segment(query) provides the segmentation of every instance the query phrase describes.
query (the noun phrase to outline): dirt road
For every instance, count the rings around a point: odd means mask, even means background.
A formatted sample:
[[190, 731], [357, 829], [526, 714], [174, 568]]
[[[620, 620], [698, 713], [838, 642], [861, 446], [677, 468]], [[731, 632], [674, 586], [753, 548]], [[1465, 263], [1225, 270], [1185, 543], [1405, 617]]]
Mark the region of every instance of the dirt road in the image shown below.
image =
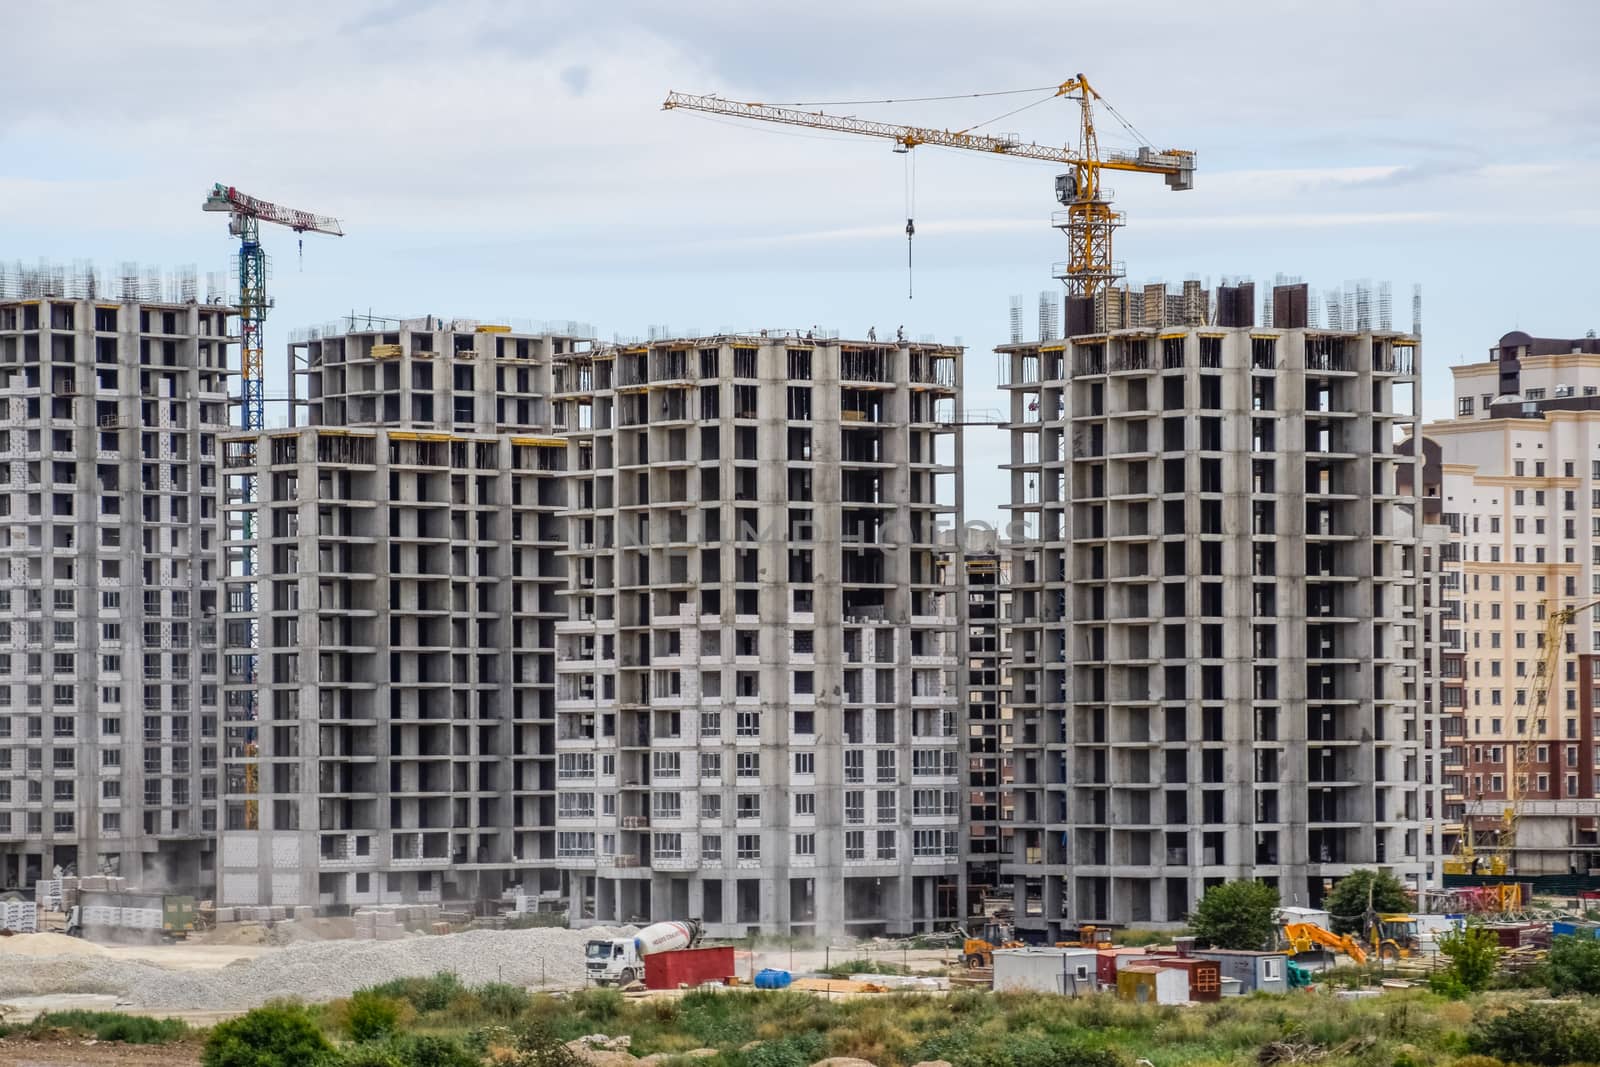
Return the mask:
[[78, 1039], [67, 1039], [39, 1041], [15, 1039], [0, 1040], [0, 1067], [127, 1067], [199, 1067], [201, 1044], [195, 1041], [161, 1046], [143, 1046]]

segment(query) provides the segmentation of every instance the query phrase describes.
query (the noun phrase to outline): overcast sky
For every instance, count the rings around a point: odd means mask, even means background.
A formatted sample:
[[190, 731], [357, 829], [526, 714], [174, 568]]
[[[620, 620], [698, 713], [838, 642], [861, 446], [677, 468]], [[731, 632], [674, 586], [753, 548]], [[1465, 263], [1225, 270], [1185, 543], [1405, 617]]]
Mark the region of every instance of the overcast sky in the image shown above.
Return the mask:
[[[999, 407], [991, 347], [1006, 340], [1009, 297], [1024, 293], [1029, 313], [1066, 248], [1049, 224], [1054, 170], [1048, 165], [925, 148], [916, 152], [916, 297], [906, 299], [906, 162], [883, 142], [659, 110], [669, 88], [774, 103], [943, 95], [1052, 85], [1080, 70], [1152, 142], [1199, 152], [1195, 190], [1175, 195], [1155, 176], [1114, 175], [1116, 202], [1130, 217], [1116, 250], [1132, 282], [1293, 274], [1324, 290], [1358, 278], [1394, 282], [1397, 325], [1409, 325], [1410, 283], [1423, 284], [1427, 415], [1447, 414], [1450, 363], [1479, 358], [1508, 329], [1572, 337], [1600, 324], [1597, 284], [1600, 5], [1590, 0], [1416, 0], [982, 3], [811, 0], [808, 4], [281, 0], [273, 4], [0, 0], [8, 91], [0, 128], [0, 259], [152, 263], [232, 272], [225, 218], [199, 211], [213, 181], [345, 221], [345, 239], [307, 237], [302, 265], [292, 232], [263, 234], [274, 261], [267, 355], [279, 372], [288, 331], [355, 309], [379, 314], [586, 320], [602, 335], [818, 325], [861, 337], [870, 325], [967, 343], [968, 408]], [[892, 121], [964, 128], [1034, 97], [833, 108]], [[999, 433], [969, 432], [969, 514], [997, 515]], [[1057, 144], [1074, 138], [1076, 105], [1054, 100], [987, 128]], [[1102, 121], [1103, 146], [1131, 144], [1114, 122]]]

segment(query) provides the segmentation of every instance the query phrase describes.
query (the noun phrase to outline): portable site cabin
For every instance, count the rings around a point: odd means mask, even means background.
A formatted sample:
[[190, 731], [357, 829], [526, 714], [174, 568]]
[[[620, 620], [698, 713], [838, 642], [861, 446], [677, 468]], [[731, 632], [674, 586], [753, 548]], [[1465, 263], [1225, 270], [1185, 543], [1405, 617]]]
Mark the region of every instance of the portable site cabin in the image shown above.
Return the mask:
[[1098, 988], [1097, 971], [1098, 956], [1094, 949], [1067, 947], [1031, 947], [1014, 949], [996, 949], [993, 954], [993, 987], [996, 991], [1009, 990], [1022, 990], [1076, 995], [1095, 992]]
[[1188, 1002], [1188, 977], [1184, 971], [1169, 967], [1162, 967], [1151, 964], [1137, 964], [1120, 969], [1117, 978], [1117, 994], [1120, 999], [1138, 1003], [1183, 1004]]
[[1117, 984], [1117, 975], [1120, 969], [1131, 964], [1147, 962], [1149, 954], [1145, 948], [1127, 947], [1097, 948], [1097, 972], [1099, 983], [1102, 987], [1109, 989], [1115, 988]]
[[1217, 962], [1188, 956], [1160, 955], [1150, 957], [1150, 961], [1156, 966], [1180, 970], [1186, 975], [1188, 983], [1188, 1000], [1199, 1003], [1218, 1001], [1221, 996], [1221, 968]]
[[1242, 992], [1247, 994], [1251, 992], [1286, 993], [1289, 989], [1287, 958], [1283, 952], [1211, 949], [1195, 952], [1196, 958], [1217, 961], [1223, 978], [1233, 978], [1239, 981]]

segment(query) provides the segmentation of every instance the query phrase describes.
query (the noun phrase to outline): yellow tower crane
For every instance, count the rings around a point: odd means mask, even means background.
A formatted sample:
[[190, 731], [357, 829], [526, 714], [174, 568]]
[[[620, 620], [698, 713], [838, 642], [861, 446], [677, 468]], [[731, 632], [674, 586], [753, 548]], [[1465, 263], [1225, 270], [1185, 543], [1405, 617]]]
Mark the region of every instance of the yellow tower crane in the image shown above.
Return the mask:
[[[670, 92], [662, 108], [679, 108], [728, 117], [756, 120], [889, 139], [903, 152], [925, 144], [1062, 164], [1072, 169], [1056, 177], [1056, 197], [1066, 210], [1058, 213], [1054, 224], [1065, 232], [1069, 243], [1069, 259], [1057, 268], [1056, 276], [1066, 283], [1070, 295], [1091, 297], [1123, 276], [1123, 271], [1112, 255], [1112, 233], [1125, 222], [1123, 214], [1112, 209], [1109, 191], [1101, 185], [1101, 172], [1109, 170], [1163, 175], [1169, 187], [1178, 191], [1192, 189], [1196, 157], [1193, 151], [1178, 149], [1156, 150], [1102, 98], [1081, 73], [1050, 89], [1050, 96], [1076, 99], [1081, 107], [1077, 147], [1024, 143], [1013, 137], [894, 124], [785, 107]], [[1094, 110], [1098, 101], [1142, 142], [1135, 152], [1100, 152]]]
[[[1560, 608], [1553, 603], [1546, 614], [1541, 655], [1535, 667], [1526, 735], [1513, 746], [1513, 765], [1506, 781], [1506, 795], [1493, 853], [1487, 857], [1487, 873], [1496, 875], [1514, 873], [1517, 834], [1525, 800], [1538, 763], [1535, 757], [1538, 744], [1552, 735], [1548, 727], [1550, 696], [1565, 641], [1565, 631], [1578, 617], [1600, 606], [1600, 601]], [[1481, 873], [1469, 814], [1458, 840], [1456, 855], [1445, 864], [1446, 873]]]

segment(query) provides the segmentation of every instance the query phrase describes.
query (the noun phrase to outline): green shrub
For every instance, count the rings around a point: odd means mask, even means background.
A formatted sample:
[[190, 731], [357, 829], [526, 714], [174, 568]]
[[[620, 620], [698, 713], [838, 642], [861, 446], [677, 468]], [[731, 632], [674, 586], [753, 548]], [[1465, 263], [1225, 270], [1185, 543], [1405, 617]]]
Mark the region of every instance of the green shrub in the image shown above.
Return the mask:
[[1497, 967], [1500, 951], [1497, 937], [1493, 932], [1481, 926], [1469, 926], [1441, 934], [1437, 941], [1440, 952], [1449, 962], [1446, 968], [1430, 977], [1430, 985], [1435, 991], [1459, 1000], [1466, 993], [1478, 992], [1486, 988], [1494, 976]]
[[1266, 947], [1274, 931], [1273, 913], [1280, 903], [1277, 890], [1254, 880], [1242, 879], [1216, 885], [1207, 890], [1190, 917], [1190, 930], [1202, 944], [1224, 949], [1258, 950]]
[[814, 1032], [790, 1034], [778, 1039], [763, 1042], [743, 1055], [742, 1060], [745, 1067], [805, 1067], [821, 1058], [824, 1052], [822, 1035]]
[[270, 1004], [253, 1010], [238, 1018], [220, 1023], [212, 1029], [201, 1055], [202, 1067], [322, 1067], [338, 1063], [335, 1053], [304, 1007], [290, 1004]]
[[593, 1022], [600, 1023], [612, 1021], [621, 1013], [625, 1000], [618, 990], [607, 988], [590, 988], [577, 991], [571, 998], [571, 1003], [581, 1016]]
[[481, 1060], [467, 1048], [465, 1043], [454, 1038], [435, 1035], [413, 1034], [396, 1039], [393, 1044], [399, 1056], [401, 1067], [479, 1067]]
[[1600, 994], [1600, 939], [1567, 935], [1553, 938], [1547, 961], [1547, 979], [1550, 992], [1558, 997], [1572, 992], [1591, 995]]
[[466, 991], [458, 976], [449, 972], [440, 972], [431, 976], [396, 979], [357, 991], [358, 993], [371, 993], [382, 997], [403, 1000], [411, 1004], [418, 1013], [445, 1011], [455, 998]]
[[96, 1040], [134, 1044], [163, 1044], [183, 1039], [189, 1032], [189, 1027], [179, 1019], [158, 1019], [115, 1012], [74, 1010], [42, 1013], [23, 1029], [37, 1031], [60, 1029], [93, 1036]]
[[509, 1020], [517, 1018], [531, 1006], [531, 996], [523, 987], [506, 983], [493, 982], [477, 987], [473, 990], [479, 1002], [482, 1011], [485, 1016], [502, 1020]]
[[374, 1041], [395, 1033], [400, 1029], [406, 1002], [394, 997], [384, 996], [373, 991], [364, 989], [352, 994], [344, 1013], [344, 1023], [347, 1034], [356, 1042]]
[[369, 1042], [349, 1046], [342, 1050], [330, 1063], [331, 1067], [406, 1067], [393, 1046], [387, 1042]]
[[1501, 1015], [1480, 1019], [1469, 1035], [1467, 1051], [1511, 1062], [1546, 1067], [1561, 1067], [1566, 1064], [1600, 1062], [1600, 1029], [1593, 1014], [1568, 1005], [1545, 1005], [1519, 1006]]
[[548, 1021], [542, 1018], [535, 1018], [523, 1025], [515, 1035], [517, 1058], [512, 1062], [514, 1067], [580, 1067], [581, 1061], [558, 1037]]

